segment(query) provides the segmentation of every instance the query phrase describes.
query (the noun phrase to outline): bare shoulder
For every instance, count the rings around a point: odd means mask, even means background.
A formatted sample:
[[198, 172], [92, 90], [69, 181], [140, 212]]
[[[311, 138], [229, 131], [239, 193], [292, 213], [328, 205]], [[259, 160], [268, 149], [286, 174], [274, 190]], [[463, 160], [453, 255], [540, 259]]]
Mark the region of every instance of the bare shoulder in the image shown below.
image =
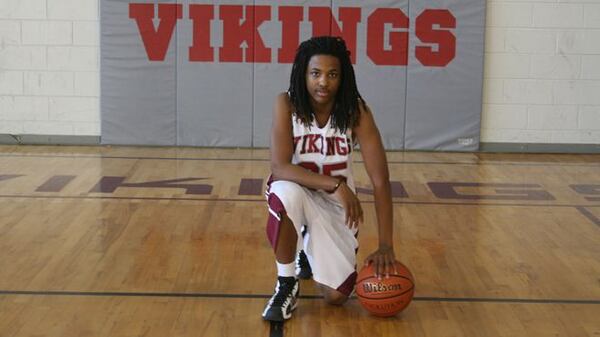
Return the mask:
[[277, 131], [281, 131], [285, 130], [287, 133], [291, 132], [292, 124], [291, 119], [293, 108], [292, 104], [287, 93], [284, 92], [277, 95], [274, 105], [273, 109], [272, 124], [272, 128], [273, 132]]
[[365, 101], [359, 98], [358, 106], [361, 115], [364, 114], [372, 115], [372, 112], [370, 108]]
[[275, 112], [279, 114], [284, 113], [287, 115], [291, 115], [292, 109], [292, 104], [289, 96], [286, 92], [282, 92], [277, 95], [277, 96], [275, 100]]
[[359, 104], [360, 114], [359, 118], [358, 123], [353, 129], [353, 133], [355, 138], [360, 145], [362, 150], [368, 150], [366, 149], [375, 150], [379, 144], [381, 144], [380, 136], [379, 131], [376, 125], [373, 113], [369, 107], [361, 101]]
[[359, 105], [358, 103], [359, 111], [359, 117], [358, 122], [354, 129], [360, 134], [361, 130], [368, 129], [374, 126], [374, 119], [373, 114], [369, 106], [361, 99], [359, 99]]

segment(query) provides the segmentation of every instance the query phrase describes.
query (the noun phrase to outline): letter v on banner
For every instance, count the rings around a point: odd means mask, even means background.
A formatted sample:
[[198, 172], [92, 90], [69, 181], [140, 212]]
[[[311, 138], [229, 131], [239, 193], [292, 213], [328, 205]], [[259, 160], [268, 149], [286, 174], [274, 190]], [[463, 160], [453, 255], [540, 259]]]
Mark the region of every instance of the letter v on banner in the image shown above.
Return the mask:
[[158, 4], [158, 16], [160, 20], [157, 29], [154, 28], [153, 17], [154, 19], [154, 4], [147, 4], [131, 3], [129, 6], [129, 17], [135, 19], [148, 56], [149, 60], [154, 61], [164, 61], [169, 44], [170, 43], [177, 20], [182, 18], [182, 4]]

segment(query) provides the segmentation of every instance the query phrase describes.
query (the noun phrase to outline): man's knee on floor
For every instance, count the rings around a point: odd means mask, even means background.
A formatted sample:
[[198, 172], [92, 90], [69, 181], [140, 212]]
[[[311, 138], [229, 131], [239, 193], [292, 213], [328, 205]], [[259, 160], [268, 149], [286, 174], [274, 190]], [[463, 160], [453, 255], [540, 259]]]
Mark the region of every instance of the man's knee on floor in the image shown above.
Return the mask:
[[331, 305], [341, 305], [345, 303], [348, 299], [348, 296], [347, 296], [336, 290], [328, 289], [327, 289], [323, 291], [323, 293], [325, 302]]

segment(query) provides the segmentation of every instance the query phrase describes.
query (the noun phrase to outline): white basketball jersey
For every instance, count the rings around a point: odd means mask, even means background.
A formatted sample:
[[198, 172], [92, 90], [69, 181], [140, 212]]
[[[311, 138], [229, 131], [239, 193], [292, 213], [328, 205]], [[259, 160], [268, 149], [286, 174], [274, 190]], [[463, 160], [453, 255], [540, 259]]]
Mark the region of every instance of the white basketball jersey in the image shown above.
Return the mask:
[[345, 134], [342, 133], [332, 125], [332, 119], [330, 115], [325, 127], [319, 128], [315, 117], [310, 126], [306, 126], [292, 113], [294, 148], [292, 163], [299, 165], [314, 172], [335, 177], [343, 177], [350, 188], [355, 191], [354, 181], [352, 174], [352, 155], [353, 149], [352, 130], [348, 129]]

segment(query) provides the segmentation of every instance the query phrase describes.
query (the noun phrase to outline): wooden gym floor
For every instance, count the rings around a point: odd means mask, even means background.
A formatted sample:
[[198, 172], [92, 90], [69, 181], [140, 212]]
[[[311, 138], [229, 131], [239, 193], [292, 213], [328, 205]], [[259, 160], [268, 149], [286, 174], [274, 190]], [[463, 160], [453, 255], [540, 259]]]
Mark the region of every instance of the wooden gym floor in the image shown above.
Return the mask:
[[[405, 336], [418, 337], [471, 336], [566, 336], [600, 336], [600, 155], [558, 155], [389, 152], [388, 157], [394, 196], [395, 220], [395, 245], [399, 259], [409, 266], [416, 278], [416, 297], [407, 310], [395, 318], [385, 319], [370, 317], [354, 299], [342, 307], [325, 306], [310, 281], [301, 282], [302, 298], [293, 318], [278, 332], [259, 317], [274, 287], [275, 271], [273, 256], [265, 235], [266, 208], [261, 186], [269, 171], [268, 150], [106, 147], [0, 146], [0, 336], [161, 336], [311, 336]], [[355, 171], [366, 220], [360, 235], [359, 262], [376, 246], [374, 207], [364, 166], [356, 154]]]

